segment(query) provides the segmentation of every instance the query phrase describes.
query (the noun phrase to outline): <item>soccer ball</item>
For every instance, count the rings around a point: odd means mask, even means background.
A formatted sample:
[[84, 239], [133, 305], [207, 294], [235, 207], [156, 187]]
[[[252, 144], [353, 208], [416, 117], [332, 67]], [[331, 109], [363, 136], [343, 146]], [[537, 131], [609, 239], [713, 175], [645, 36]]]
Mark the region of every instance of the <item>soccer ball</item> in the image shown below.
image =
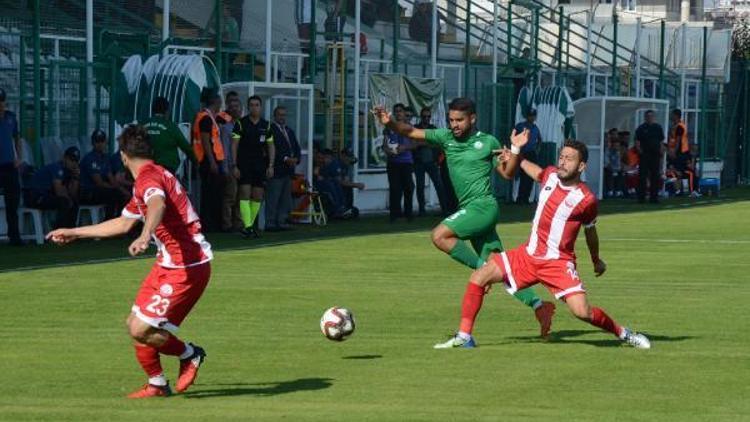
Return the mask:
[[325, 311], [320, 321], [320, 327], [322, 332], [328, 340], [339, 341], [343, 341], [355, 331], [355, 320], [350, 310], [340, 307], [332, 307]]

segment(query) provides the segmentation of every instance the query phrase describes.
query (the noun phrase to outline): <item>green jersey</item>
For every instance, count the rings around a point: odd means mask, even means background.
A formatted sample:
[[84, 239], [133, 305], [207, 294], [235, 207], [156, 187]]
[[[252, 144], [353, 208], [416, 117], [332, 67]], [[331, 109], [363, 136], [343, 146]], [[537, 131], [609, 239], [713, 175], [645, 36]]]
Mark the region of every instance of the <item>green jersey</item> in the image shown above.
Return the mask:
[[151, 138], [154, 161], [158, 164], [172, 171], [176, 170], [180, 163], [178, 148], [182, 150], [193, 162], [197, 162], [193, 149], [175, 123], [159, 115], [155, 115], [142, 124]]
[[492, 193], [490, 181], [490, 176], [495, 164], [495, 157], [491, 151], [501, 148], [500, 142], [494, 136], [478, 131], [465, 139], [457, 140], [449, 129], [427, 129], [425, 133], [425, 139], [428, 143], [439, 146], [444, 151], [450, 174], [450, 179], [459, 202], [459, 206], [463, 208], [472, 201], [482, 198], [492, 198]]

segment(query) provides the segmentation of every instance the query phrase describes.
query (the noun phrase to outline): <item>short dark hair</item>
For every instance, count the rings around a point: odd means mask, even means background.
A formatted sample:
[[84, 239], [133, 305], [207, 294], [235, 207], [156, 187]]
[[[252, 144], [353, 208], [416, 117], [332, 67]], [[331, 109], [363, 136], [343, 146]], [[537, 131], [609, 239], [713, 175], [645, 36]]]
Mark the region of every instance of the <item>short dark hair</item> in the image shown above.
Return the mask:
[[655, 113], [653, 109], [648, 109], [647, 111], [646, 109], [644, 116], [649, 114], [653, 114]]
[[454, 111], [460, 111], [465, 112], [471, 114], [476, 114], [476, 107], [474, 101], [468, 98], [464, 97], [460, 97], [452, 100], [449, 104], [449, 110]]
[[141, 158], [148, 159], [152, 158], [152, 148], [151, 141], [147, 132], [144, 127], [136, 124], [133, 124], [126, 127], [118, 138], [119, 148], [126, 156], [133, 158]]
[[229, 102], [231, 98], [235, 97], [239, 97], [239, 95], [236, 91], [232, 90], [233, 91], [229, 91], [225, 96], [225, 102]]
[[392, 108], [393, 112], [395, 112], [397, 108], [401, 108], [402, 110], [406, 111], [406, 106], [402, 103], [395, 103]]
[[411, 106], [407, 106], [405, 109], [406, 112], [412, 112], [410, 113], [415, 114], [415, 109]]
[[612, 128], [607, 132], [610, 134], [615, 133], [613, 134], [617, 134], [619, 133], [617, 128]]
[[582, 162], [587, 162], [588, 158], [588, 149], [585, 143], [573, 139], [565, 140], [563, 147], [567, 147], [575, 149], [578, 152]]
[[430, 112], [431, 113], [432, 113], [432, 109], [429, 107], [425, 107], [427, 106], [423, 107], [422, 108], [420, 111], [420, 115], [426, 111]]
[[159, 96], [154, 99], [152, 103], [152, 114], [166, 114], [169, 107], [169, 101], [165, 97]]
[[672, 111], [672, 115], [676, 115], [679, 118], [683, 117], [682, 116], [682, 111], [679, 109], [675, 109], [673, 110]]
[[263, 101], [261, 97], [257, 95], [253, 95], [248, 98], [248, 104], [253, 100], [257, 100], [262, 106]]
[[282, 105], [278, 105], [280, 106], [275, 107], [273, 111], [273, 115], [276, 116], [277, 112], [281, 110], [287, 110], [287, 107]]

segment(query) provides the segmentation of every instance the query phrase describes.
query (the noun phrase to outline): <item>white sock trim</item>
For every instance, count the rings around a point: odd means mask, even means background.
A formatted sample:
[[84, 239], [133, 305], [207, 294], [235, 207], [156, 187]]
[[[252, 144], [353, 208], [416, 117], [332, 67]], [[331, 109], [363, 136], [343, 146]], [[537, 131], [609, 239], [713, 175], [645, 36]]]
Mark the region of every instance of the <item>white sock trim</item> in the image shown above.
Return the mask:
[[179, 359], [182, 360], [190, 358], [194, 353], [194, 349], [192, 345], [191, 344], [186, 342], [186, 344], [185, 342], [186, 347], [185, 351], [179, 356]]
[[459, 337], [467, 341], [471, 339], [471, 334], [461, 331], [460, 331], [457, 333], [458, 337]]
[[160, 374], [154, 377], [149, 377], [148, 383], [155, 386], [165, 386], [167, 385], [167, 381], [164, 375], [165, 374]]

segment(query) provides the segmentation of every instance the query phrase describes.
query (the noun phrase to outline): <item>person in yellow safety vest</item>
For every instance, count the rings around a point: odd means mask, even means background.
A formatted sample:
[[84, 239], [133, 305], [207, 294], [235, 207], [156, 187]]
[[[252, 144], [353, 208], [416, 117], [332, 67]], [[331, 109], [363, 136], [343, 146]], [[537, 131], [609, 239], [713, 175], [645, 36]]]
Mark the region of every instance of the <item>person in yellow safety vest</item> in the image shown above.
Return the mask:
[[222, 164], [225, 157], [225, 152], [220, 137], [220, 125], [226, 122], [219, 114], [222, 103], [221, 97], [214, 92], [205, 89], [200, 98], [205, 107], [196, 114], [192, 129], [193, 147], [198, 160], [201, 179], [200, 215], [203, 228], [206, 232], [216, 231], [220, 228], [222, 204], [222, 197], [224, 190], [225, 178], [223, 174]]

